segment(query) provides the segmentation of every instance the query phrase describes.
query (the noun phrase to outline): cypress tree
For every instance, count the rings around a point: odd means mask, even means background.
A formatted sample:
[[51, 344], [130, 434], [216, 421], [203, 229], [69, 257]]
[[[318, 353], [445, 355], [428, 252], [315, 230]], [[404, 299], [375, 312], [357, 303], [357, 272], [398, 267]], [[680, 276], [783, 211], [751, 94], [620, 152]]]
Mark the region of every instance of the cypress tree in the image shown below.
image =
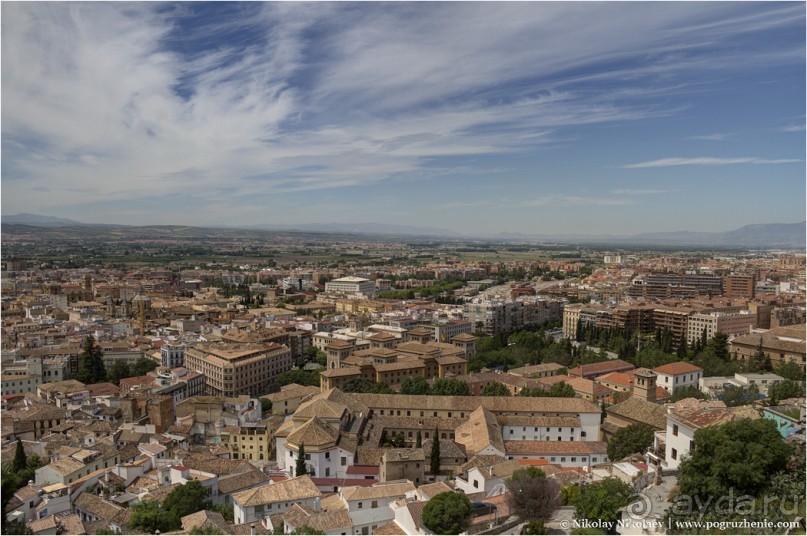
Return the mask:
[[301, 443], [299, 451], [298, 458], [296, 461], [295, 470], [295, 476], [301, 476], [307, 474], [306, 466], [305, 461], [305, 456], [304, 443]]
[[107, 374], [103, 360], [103, 352], [93, 336], [89, 335], [83, 340], [83, 348], [80, 357], [79, 371], [76, 377], [77, 380], [85, 384], [92, 384], [105, 381], [107, 377]]
[[430, 471], [432, 475], [437, 476], [440, 471], [440, 447], [439, 442], [438, 431], [437, 426], [435, 429], [433, 441], [431, 449], [430, 458]]
[[416, 438], [416, 448], [422, 448], [422, 437], [421, 432], [422, 431], [418, 430]]
[[22, 470], [27, 468], [27, 458], [20, 438], [17, 441], [15, 453], [13, 461], [12, 468], [13, 472], [17, 473]]

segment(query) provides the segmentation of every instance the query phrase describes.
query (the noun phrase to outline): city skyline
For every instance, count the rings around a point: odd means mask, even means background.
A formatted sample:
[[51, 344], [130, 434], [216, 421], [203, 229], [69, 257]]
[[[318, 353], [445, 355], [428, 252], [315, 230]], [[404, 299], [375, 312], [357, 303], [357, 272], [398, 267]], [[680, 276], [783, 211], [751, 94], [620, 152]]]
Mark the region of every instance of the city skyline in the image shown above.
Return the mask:
[[360, 3], [5, 3], [3, 7], [2, 213], [39, 213], [92, 223], [217, 225], [238, 226], [316, 222], [352, 223], [362, 221], [443, 228], [467, 234], [496, 232], [616, 234], [674, 230], [725, 231], [751, 223], [791, 223], [805, 220], [804, 9], [803, 3]]

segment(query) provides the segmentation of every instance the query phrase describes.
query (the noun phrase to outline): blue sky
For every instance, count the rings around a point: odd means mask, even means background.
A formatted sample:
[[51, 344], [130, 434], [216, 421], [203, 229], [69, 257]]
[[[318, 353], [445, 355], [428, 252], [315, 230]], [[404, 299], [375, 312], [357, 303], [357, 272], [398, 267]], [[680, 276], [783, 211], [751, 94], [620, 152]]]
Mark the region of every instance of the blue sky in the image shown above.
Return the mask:
[[805, 4], [800, 2], [590, 2], [302, 3], [2, 2], [2, 212], [31, 212], [100, 223], [217, 225], [318, 222], [375, 222], [437, 227], [465, 233], [628, 233], [682, 230], [723, 231], [751, 223], [797, 222], [805, 219]]

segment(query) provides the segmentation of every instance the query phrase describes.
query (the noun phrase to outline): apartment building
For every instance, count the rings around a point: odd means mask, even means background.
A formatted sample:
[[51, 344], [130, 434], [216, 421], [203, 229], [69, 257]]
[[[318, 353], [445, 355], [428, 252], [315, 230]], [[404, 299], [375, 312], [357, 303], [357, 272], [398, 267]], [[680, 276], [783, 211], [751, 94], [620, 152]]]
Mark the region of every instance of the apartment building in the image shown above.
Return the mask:
[[725, 333], [731, 337], [746, 334], [756, 327], [757, 315], [748, 311], [742, 311], [737, 313], [723, 312], [697, 313], [690, 315], [687, 324], [687, 344], [692, 344], [703, 336], [704, 330], [706, 333], [706, 338], [711, 340], [717, 332]]
[[332, 280], [325, 284], [325, 293], [343, 294], [370, 297], [375, 297], [377, 292], [375, 284], [371, 280], [359, 277], [350, 276]]
[[782, 362], [794, 362], [804, 368], [806, 360], [807, 328], [804, 324], [794, 326], [779, 327], [763, 333], [755, 333], [735, 338], [730, 343], [730, 353], [733, 358], [747, 360], [756, 353], [761, 344], [762, 351], [766, 353], [774, 366]]
[[724, 278], [725, 294], [728, 298], [742, 297], [749, 298], [754, 298], [755, 294], [755, 289], [756, 279], [753, 275], [747, 274], [732, 274]]
[[563, 319], [563, 306], [561, 301], [528, 296], [524, 296], [514, 300], [483, 300], [475, 299], [469, 303], [464, 303], [463, 314], [466, 320], [475, 328], [490, 336], [499, 333], [511, 333], [519, 330], [528, 325], [537, 325], [551, 321], [559, 321]]
[[242, 394], [256, 395], [267, 392], [274, 383], [276, 378], [280, 373], [291, 370], [292, 366], [291, 352], [288, 347], [273, 343], [259, 344], [243, 344], [211, 343], [185, 349], [185, 366], [189, 369], [199, 371], [205, 375], [207, 395], [232, 397]]

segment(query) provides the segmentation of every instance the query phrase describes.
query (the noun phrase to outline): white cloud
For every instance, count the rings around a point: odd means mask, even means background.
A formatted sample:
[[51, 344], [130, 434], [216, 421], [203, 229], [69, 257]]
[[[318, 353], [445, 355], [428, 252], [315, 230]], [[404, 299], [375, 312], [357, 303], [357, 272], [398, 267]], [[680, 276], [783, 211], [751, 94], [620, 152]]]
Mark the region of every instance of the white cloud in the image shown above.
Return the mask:
[[[169, 10], [155, 3], [3, 3], [2, 38], [4, 205], [26, 211], [86, 203], [192, 196], [199, 206], [235, 208], [286, 193], [371, 185], [397, 178], [438, 176], [447, 169], [433, 163], [435, 158], [522, 153], [563, 138], [563, 129], [579, 125], [633, 121], [677, 113], [680, 104], [631, 101], [684, 90], [676, 74], [720, 65], [710, 43], [748, 30], [791, 23], [798, 6], [784, 6], [736, 19], [724, 17], [721, 5], [636, 4], [629, 10], [614, 4], [514, 3], [434, 3], [408, 4], [270, 3], [244, 6], [246, 17], [210, 21], [193, 30], [194, 36], [241, 32], [261, 35], [266, 43], [227, 43], [188, 55], [166, 49], [166, 39], [186, 39], [176, 21], [177, 11], [193, 11], [194, 4], [180, 4]], [[550, 195], [533, 200], [537, 207], [548, 199], [565, 205], [628, 204], [625, 200]], [[711, 21], [709, 40], [693, 38], [692, 21]], [[642, 59], [631, 68], [600, 69], [599, 65], [634, 57]], [[595, 94], [580, 91], [574, 84], [593, 82], [604, 89]], [[741, 68], [758, 59], [752, 54], [725, 68]], [[777, 61], [792, 61], [788, 51]]]
[[715, 133], [717, 134], [706, 135], [692, 136], [688, 139], [698, 140], [713, 141], [724, 141], [731, 136], [728, 134]]
[[711, 166], [749, 164], [759, 165], [766, 164], [788, 164], [801, 162], [801, 160], [795, 159], [765, 159], [753, 157], [721, 158], [715, 157], [677, 158], [667, 158], [624, 165], [623, 168], [642, 168], [665, 167], [690, 165]]
[[676, 189], [638, 189], [624, 188], [622, 189], [617, 189], [611, 190], [611, 193], [617, 195], [652, 195], [668, 193], [673, 192], [678, 190]]

